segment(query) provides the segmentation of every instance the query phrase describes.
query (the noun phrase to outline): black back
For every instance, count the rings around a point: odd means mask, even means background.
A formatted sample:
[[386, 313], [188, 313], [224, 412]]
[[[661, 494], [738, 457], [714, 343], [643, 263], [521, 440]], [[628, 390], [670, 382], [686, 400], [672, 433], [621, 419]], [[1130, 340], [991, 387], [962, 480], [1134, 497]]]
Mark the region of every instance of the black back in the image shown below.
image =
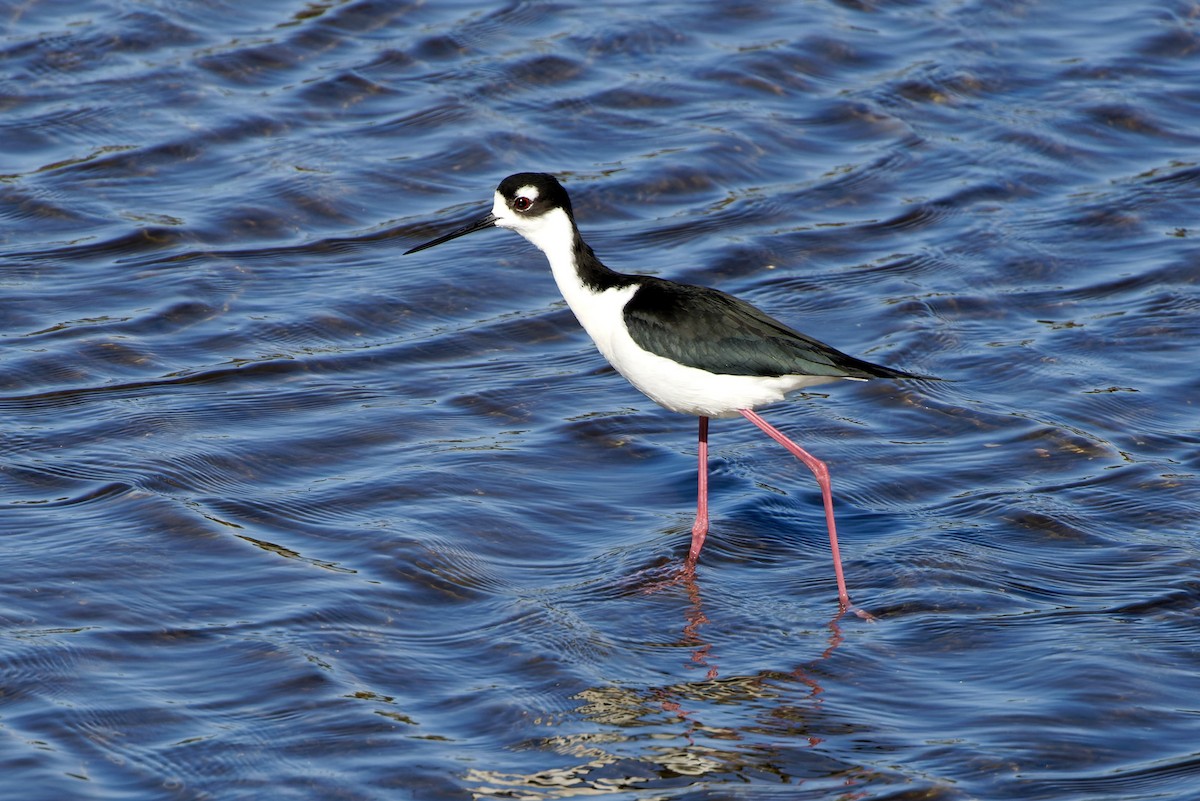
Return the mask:
[[689, 366], [718, 374], [748, 376], [804, 375], [859, 378], [917, 378], [921, 377], [852, 357], [789, 327], [746, 302], [722, 291], [704, 287], [680, 284], [652, 277], [639, 277], [641, 285], [624, 309], [624, 320], [632, 338], [641, 348]]

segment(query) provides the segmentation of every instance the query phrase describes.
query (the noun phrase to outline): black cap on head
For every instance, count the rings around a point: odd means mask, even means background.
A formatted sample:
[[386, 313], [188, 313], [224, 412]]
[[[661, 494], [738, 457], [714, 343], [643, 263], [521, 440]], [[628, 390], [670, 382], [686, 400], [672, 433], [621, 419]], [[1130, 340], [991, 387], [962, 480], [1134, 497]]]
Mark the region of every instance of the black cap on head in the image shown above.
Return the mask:
[[574, 220], [570, 197], [554, 175], [543, 173], [519, 173], [508, 176], [500, 183], [497, 191], [510, 203], [520, 190], [526, 187], [532, 187], [537, 193], [533, 206], [528, 210], [533, 213], [540, 213], [556, 207], [564, 209], [569, 217]]

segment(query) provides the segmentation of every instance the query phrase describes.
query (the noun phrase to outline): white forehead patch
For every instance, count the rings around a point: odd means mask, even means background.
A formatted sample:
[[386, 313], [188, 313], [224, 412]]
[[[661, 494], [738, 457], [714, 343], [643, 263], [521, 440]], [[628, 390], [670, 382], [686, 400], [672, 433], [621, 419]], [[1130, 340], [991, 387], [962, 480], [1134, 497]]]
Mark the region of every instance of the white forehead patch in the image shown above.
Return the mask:
[[[498, 190], [494, 193], [493, 214], [497, 219], [499, 227], [513, 227], [516, 223], [517, 217], [509, 206], [508, 201]], [[538, 188], [532, 185], [527, 185], [520, 188], [513, 197], [524, 197], [531, 201], [536, 201], [540, 194]]]
[[539, 191], [535, 186], [527, 185], [518, 190], [515, 197], [525, 197], [532, 201], [536, 201], [539, 196]]

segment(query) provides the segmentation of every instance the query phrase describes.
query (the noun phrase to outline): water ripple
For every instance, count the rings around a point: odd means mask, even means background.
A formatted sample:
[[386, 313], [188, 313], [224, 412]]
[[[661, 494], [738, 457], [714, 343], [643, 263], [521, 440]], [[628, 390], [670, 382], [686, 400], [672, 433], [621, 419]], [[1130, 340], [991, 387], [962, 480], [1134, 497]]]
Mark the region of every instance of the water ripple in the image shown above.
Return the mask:
[[[581, 794], [678, 798], [1148, 798], [1185, 796], [1195, 782], [1194, 694], [1198, 445], [1191, 345], [1197, 338], [1195, 26], [1191, 7], [958, 4], [611, 4], [478, 4], [259, 3], [232, 14], [206, 3], [128, 9], [101, 0], [72, 10], [31, 3], [6, 12], [0, 271], [0, 533], [7, 549], [1, 602], [6, 748], [0, 793], [40, 801], [89, 794], [127, 798], [570, 798]], [[946, 380], [823, 386], [765, 414], [830, 466], [849, 592], [877, 622], [839, 614], [819, 491], [809, 472], [741, 419], [712, 423], [709, 536], [696, 577], [679, 576], [695, 509], [695, 421], [658, 411], [603, 363], [562, 302], [541, 255], [509, 232], [491, 231], [412, 257], [404, 249], [485, 212], [499, 178], [529, 168], [561, 174], [587, 239], [613, 267], [724, 287], [844, 351]]]

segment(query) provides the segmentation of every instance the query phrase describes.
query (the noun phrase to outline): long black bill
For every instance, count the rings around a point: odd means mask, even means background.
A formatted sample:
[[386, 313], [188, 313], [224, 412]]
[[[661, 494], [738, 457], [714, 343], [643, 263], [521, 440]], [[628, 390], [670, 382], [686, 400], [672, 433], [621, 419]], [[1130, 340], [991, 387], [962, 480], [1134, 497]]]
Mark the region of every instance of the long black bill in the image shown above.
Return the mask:
[[402, 255], [407, 255], [433, 247], [459, 237], [494, 226], [497, 218], [491, 212], [485, 216], [463, 227], [408, 250]]

